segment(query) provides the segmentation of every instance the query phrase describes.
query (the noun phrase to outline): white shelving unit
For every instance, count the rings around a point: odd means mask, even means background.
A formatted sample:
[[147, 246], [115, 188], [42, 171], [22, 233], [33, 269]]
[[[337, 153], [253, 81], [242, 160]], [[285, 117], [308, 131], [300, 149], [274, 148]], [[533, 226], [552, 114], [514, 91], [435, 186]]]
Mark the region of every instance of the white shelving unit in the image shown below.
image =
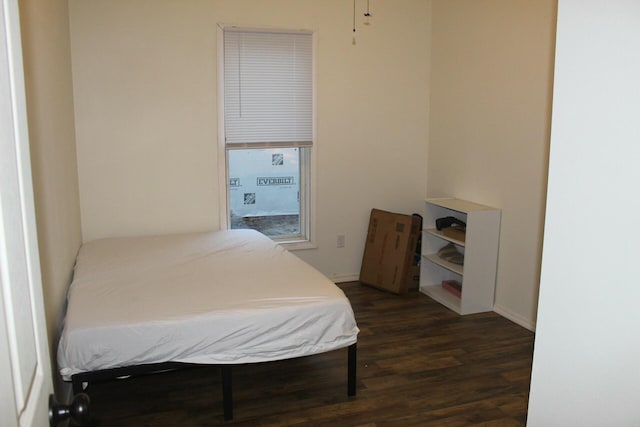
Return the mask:
[[[455, 198], [433, 198], [426, 200], [422, 244], [422, 255], [420, 285], [420, 291], [454, 311], [462, 315], [489, 311], [493, 311], [498, 253], [501, 211], [495, 208]], [[450, 237], [437, 230], [435, 224], [436, 219], [449, 216], [457, 218], [467, 223], [464, 241]], [[437, 254], [438, 250], [452, 242], [458, 251], [464, 254], [464, 265], [458, 265], [443, 260]], [[441, 287], [442, 281], [454, 279], [462, 283], [462, 293], [460, 298]]]

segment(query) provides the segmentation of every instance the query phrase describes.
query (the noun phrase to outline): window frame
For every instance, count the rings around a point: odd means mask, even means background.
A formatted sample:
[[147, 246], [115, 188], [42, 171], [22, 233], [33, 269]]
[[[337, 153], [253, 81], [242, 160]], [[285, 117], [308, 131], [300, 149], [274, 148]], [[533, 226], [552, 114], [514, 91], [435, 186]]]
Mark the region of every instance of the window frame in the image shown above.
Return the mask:
[[276, 242], [291, 250], [316, 248], [315, 238], [316, 234], [316, 172], [317, 147], [316, 128], [316, 100], [317, 64], [316, 60], [317, 50], [317, 32], [312, 30], [299, 30], [265, 27], [249, 27], [233, 25], [218, 24], [216, 33], [217, 37], [217, 73], [218, 145], [218, 171], [219, 215], [220, 229], [230, 229], [229, 193], [228, 189], [229, 179], [228, 151], [235, 149], [254, 149], [268, 148], [258, 143], [255, 147], [235, 147], [227, 146], [225, 142], [224, 63], [224, 29], [229, 28], [250, 31], [305, 33], [312, 35], [312, 145], [308, 147], [299, 147], [300, 153], [300, 201], [301, 237], [296, 239], [271, 237]]

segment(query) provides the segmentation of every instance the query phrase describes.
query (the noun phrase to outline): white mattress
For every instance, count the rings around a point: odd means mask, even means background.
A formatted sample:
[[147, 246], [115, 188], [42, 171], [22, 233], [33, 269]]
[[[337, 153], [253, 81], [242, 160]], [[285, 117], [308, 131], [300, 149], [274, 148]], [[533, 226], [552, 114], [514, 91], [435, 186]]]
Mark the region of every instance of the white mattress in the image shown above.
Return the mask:
[[263, 235], [252, 230], [234, 230], [217, 232], [149, 237], [104, 239], [84, 244], [78, 253], [73, 280], [69, 288], [67, 312], [58, 351], [58, 364], [63, 378], [68, 381], [73, 374], [116, 367], [172, 361], [205, 364], [234, 364], [260, 362], [310, 355], [348, 346], [356, 342], [358, 330], [350, 303], [342, 291], [319, 272]]

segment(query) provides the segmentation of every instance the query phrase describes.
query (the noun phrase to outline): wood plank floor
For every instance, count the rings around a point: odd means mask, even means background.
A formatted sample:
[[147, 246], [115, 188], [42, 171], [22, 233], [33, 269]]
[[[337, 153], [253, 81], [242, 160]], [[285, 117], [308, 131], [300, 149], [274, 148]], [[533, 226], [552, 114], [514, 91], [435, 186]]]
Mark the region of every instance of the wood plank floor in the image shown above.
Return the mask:
[[223, 422], [222, 411], [220, 373], [217, 368], [201, 367], [91, 385], [86, 390], [91, 398], [92, 426], [232, 426], [467, 426], [471, 425], [510, 426], [525, 426], [532, 358], [534, 334], [494, 313], [486, 313], [461, 317], [416, 291], [401, 297], [352, 282], [339, 285], [350, 299], [359, 325], [357, 397], [347, 398], [346, 370], [347, 354], [346, 349], [309, 357], [263, 364], [245, 365], [234, 368], [234, 421]]

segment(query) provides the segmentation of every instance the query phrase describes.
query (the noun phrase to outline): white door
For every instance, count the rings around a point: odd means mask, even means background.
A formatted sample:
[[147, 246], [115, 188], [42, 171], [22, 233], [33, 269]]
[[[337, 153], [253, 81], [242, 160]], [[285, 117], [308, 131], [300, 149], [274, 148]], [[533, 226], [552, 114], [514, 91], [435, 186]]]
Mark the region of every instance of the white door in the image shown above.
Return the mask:
[[45, 322], [41, 278], [37, 242], [27, 127], [23, 68], [17, 0], [0, 0], [0, 240], [0, 425], [8, 427], [48, 427], [48, 397], [52, 390], [51, 370]]

